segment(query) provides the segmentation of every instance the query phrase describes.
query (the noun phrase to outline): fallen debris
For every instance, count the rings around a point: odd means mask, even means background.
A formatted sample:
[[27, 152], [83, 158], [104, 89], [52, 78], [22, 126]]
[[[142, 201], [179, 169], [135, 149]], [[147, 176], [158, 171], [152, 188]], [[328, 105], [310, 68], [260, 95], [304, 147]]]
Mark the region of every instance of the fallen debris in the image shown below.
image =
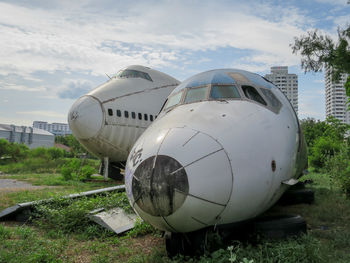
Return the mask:
[[[16, 204], [16, 205], [9, 207], [0, 212], [0, 221], [3, 220], [13, 220], [23, 222], [27, 221], [30, 217], [30, 214], [34, 205], [45, 203], [49, 203], [53, 201], [55, 199], [51, 198], [47, 199], [29, 202]], [[106, 192], [117, 191], [125, 191], [125, 185], [120, 185], [118, 186], [110, 187], [79, 193], [75, 194], [71, 194], [63, 197], [63, 198], [72, 199], [81, 197], [94, 195]]]
[[118, 234], [122, 233], [131, 229], [134, 228], [136, 222], [138, 218], [141, 220], [137, 215], [133, 214], [129, 214], [125, 212], [122, 208], [117, 207], [112, 209], [108, 211], [103, 211], [103, 209], [100, 209], [92, 211], [87, 215], [93, 221], [109, 230], [110, 230]]

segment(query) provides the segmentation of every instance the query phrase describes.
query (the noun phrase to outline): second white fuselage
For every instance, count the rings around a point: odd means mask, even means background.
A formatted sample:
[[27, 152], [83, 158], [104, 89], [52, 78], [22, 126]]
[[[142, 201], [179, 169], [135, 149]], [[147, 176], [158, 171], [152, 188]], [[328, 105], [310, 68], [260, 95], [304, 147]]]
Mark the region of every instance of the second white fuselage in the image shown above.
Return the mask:
[[181, 82], [161, 72], [142, 66], [130, 66], [122, 70], [108, 81], [77, 100], [71, 107], [68, 117], [68, 122], [73, 133], [84, 147], [90, 152], [101, 158], [108, 157], [111, 162], [122, 162], [126, 160], [130, 150], [136, 140], [155, 119], [170, 92]]

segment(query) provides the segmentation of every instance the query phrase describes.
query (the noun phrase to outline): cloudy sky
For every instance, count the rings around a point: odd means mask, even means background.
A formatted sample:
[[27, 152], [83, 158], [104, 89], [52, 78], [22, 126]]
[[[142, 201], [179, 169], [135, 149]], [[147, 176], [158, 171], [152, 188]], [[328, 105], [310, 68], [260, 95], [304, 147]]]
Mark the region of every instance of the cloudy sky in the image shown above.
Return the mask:
[[41, 120], [51, 122], [67, 122], [67, 112], [74, 101], [80, 96], [107, 80], [106, 74], [111, 75], [128, 65], [138, 64], [151, 67], [169, 74], [181, 81], [199, 72], [217, 68], [237, 68], [252, 71], [263, 75], [270, 72], [270, 66], [289, 66], [289, 72], [299, 74], [299, 118], [311, 117], [324, 120], [324, 77], [322, 73], [304, 73], [300, 68], [300, 57], [293, 55], [290, 46], [295, 36], [299, 36], [312, 29], [318, 28], [336, 39], [338, 26], [344, 27], [350, 20], [350, 4], [345, 0], [269, 1], [200, 0], [158, 1], [154, 0], [134, 1], [105, 0], [95, 1], [53, 1], [40, 0], [0, 1], [0, 123], [23, 125], [32, 125], [33, 120]]

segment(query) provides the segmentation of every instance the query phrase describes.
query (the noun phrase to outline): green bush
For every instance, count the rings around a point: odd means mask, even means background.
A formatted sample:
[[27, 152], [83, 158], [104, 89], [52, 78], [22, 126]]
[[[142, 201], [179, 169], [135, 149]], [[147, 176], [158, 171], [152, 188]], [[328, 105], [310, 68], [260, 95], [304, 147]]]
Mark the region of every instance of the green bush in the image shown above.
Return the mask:
[[71, 159], [67, 162], [61, 167], [61, 173], [65, 181], [66, 180], [71, 180], [77, 177], [77, 173], [79, 169], [80, 165], [80, 160], [76, 158], [72, 158], [74, 159]]
[[342, 150], [333, 157], [328, 159], [325, 166], [325, 169], [329, 174], [334, 181], [338, 182], [340, 186], [345, 193], [348, 199], [349, 197], [350, 199], [350, 163], [348, 149], [344, 147], [343, 146]]
[[38, 158], [38, 157], [42, 158], [49, 159], [48, 150], [48, 148], [42, 147], [38, 147], [33, 149], [30, 151], [30, 157], [33, 158]]
[[80, 179], [90, 179], [91, 177], [91, 175], [95, 174], [97, 171], [97, 169], [88, 165], [86, 165], [82, 167], [80, 172], [79, 175]]
[[47, 153], [51, 159], [56, 159], [63, 158], [65, 154], [65, 151], [64, 150], [59, 148], [52, 147], [47, 149]]
[[8, 161], [14, 161], [16, 162], [23, 159], [27, 157], [29, 152], [29, 148], [25, 145], [24, 144], [12, 143], [9, 142], [5, 139], [0, 139], [0, 158], [2, 158]]
[[323, 136], [315, 140], [314, 145], [311, 149], [311, 154], [309, 157], [310, 164], [317, 170], [323, 168], [327, 159], [331, 158], [335, 153], [339, 152], [342, 145], [342, 143], [334, 139], [335, 138], [327, 137]]

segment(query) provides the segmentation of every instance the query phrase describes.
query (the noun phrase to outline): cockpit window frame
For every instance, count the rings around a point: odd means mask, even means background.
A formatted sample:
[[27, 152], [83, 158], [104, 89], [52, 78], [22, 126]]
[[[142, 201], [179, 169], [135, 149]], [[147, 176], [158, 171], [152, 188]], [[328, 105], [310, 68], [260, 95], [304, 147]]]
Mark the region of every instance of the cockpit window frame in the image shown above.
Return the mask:
[[[249, 84], [241, 84], [240, 87], [243, 93], [245, 98], [250, 101], [254, 102], [265, 107], [269, 106], [268, 105], [263, 95], [262, 97], [262, 92], [256, 86]], [[251, 88], [255, 91], [256, 91], [260, 98], [263, 102], [260, 101], [256, 99], [250, 98], [245, 92], [243, 87]]]
[[[241, 89], [239, 85], [233, 84], [211, 84], [209, 90], [209, 101], [218, 101], [235, 100], [242, 100], [244, 98], [244, 94], [243, 94]], [[240, 97], [230, 98], [213, 98], [212, 99], [211, 94], [213, 87], [214, 86], [234, 86], [238, 92]]]
[[[181, 97], [178, 103], [171, 106], [167, 108], [167, 104], [170, 98], [168, 98], [163, 107], [162, 111], [168, 112], [177, 106], [190, 104], [205, 101], [229, 101], [234, 100], [247, 101], [251, 103], [254, 103], [271, 111], [278, 115], [283, 105], [281, 101], [278, 98], [270, 89], [259, 86], [250, 82], [248, 83], [226, 84], [209, 84], [191, 87], [187, 87], [183, 89], [172, 95], [172, 97], [180, 93], [182, 93]], [[234, 86], [237, 90], [241, 98], [225, 98], [219, 99], [211, 98], [210, 94], [213, 86]], [[207, 88], [206, 95], [204, 100], [193, 101], [189, 102], [185, 102], [185, 99], [189, 90], [197, 89], [198, 88]], [[249, 86], [254, 89], [265, 103], [265, 104], [253, 99], [247, 97], [243, 90], [243, 86]], [[266, 90], [272, 94], [274, 98], [278, 102], [278, 106], [274, 106], [269, 97], [264, 94], [262, 90]]]
[[[181, 105], [183, 101], [184, 95], [186, 93], [185, 90], [180, 90], [180, 91], [176, 93], [171, 96], [168, 97], [163, 107], [163, 110], [166, 111], [167, 111], [177, 106], [177, 105]], [[179, 95], [177, 94], [182, 93], [180, 97], [180, 98], [179, 102], [170, 106], [166, 105], [169, 103], [169, 99], [173, 97]]]
[[[184, 90], [186, 90], [184, 95], [183, 96], [182, 100], [182, 104], [188, 104], [200, 102], [204, 101], [208, 101], [209, 99], [209, 91], [211, 87], [210, 86], [212, 85], [199, 85], [201, 86], [189, 87]], [[187, 102], [185, 102], [185, 100], [189, 91], [191, 90], [191, 91], [195, 89], [200, 89], [202, 88], [206, 88], [205, 97], [203, 100], [199, 100]]]
[[[153, 81], [149, 74], [145, 72], [137, 70], [131, 69], [123, 69], [125, 70], [120, 70], [114, 77], [119, 79], [134, 78], [140, 78], [153, 82]], [[129, 72], [129, 74], [122, 75], [124, 74], [122, 73], [126, 73]], [[133, 75], [130, 74], [133, 73]]]

